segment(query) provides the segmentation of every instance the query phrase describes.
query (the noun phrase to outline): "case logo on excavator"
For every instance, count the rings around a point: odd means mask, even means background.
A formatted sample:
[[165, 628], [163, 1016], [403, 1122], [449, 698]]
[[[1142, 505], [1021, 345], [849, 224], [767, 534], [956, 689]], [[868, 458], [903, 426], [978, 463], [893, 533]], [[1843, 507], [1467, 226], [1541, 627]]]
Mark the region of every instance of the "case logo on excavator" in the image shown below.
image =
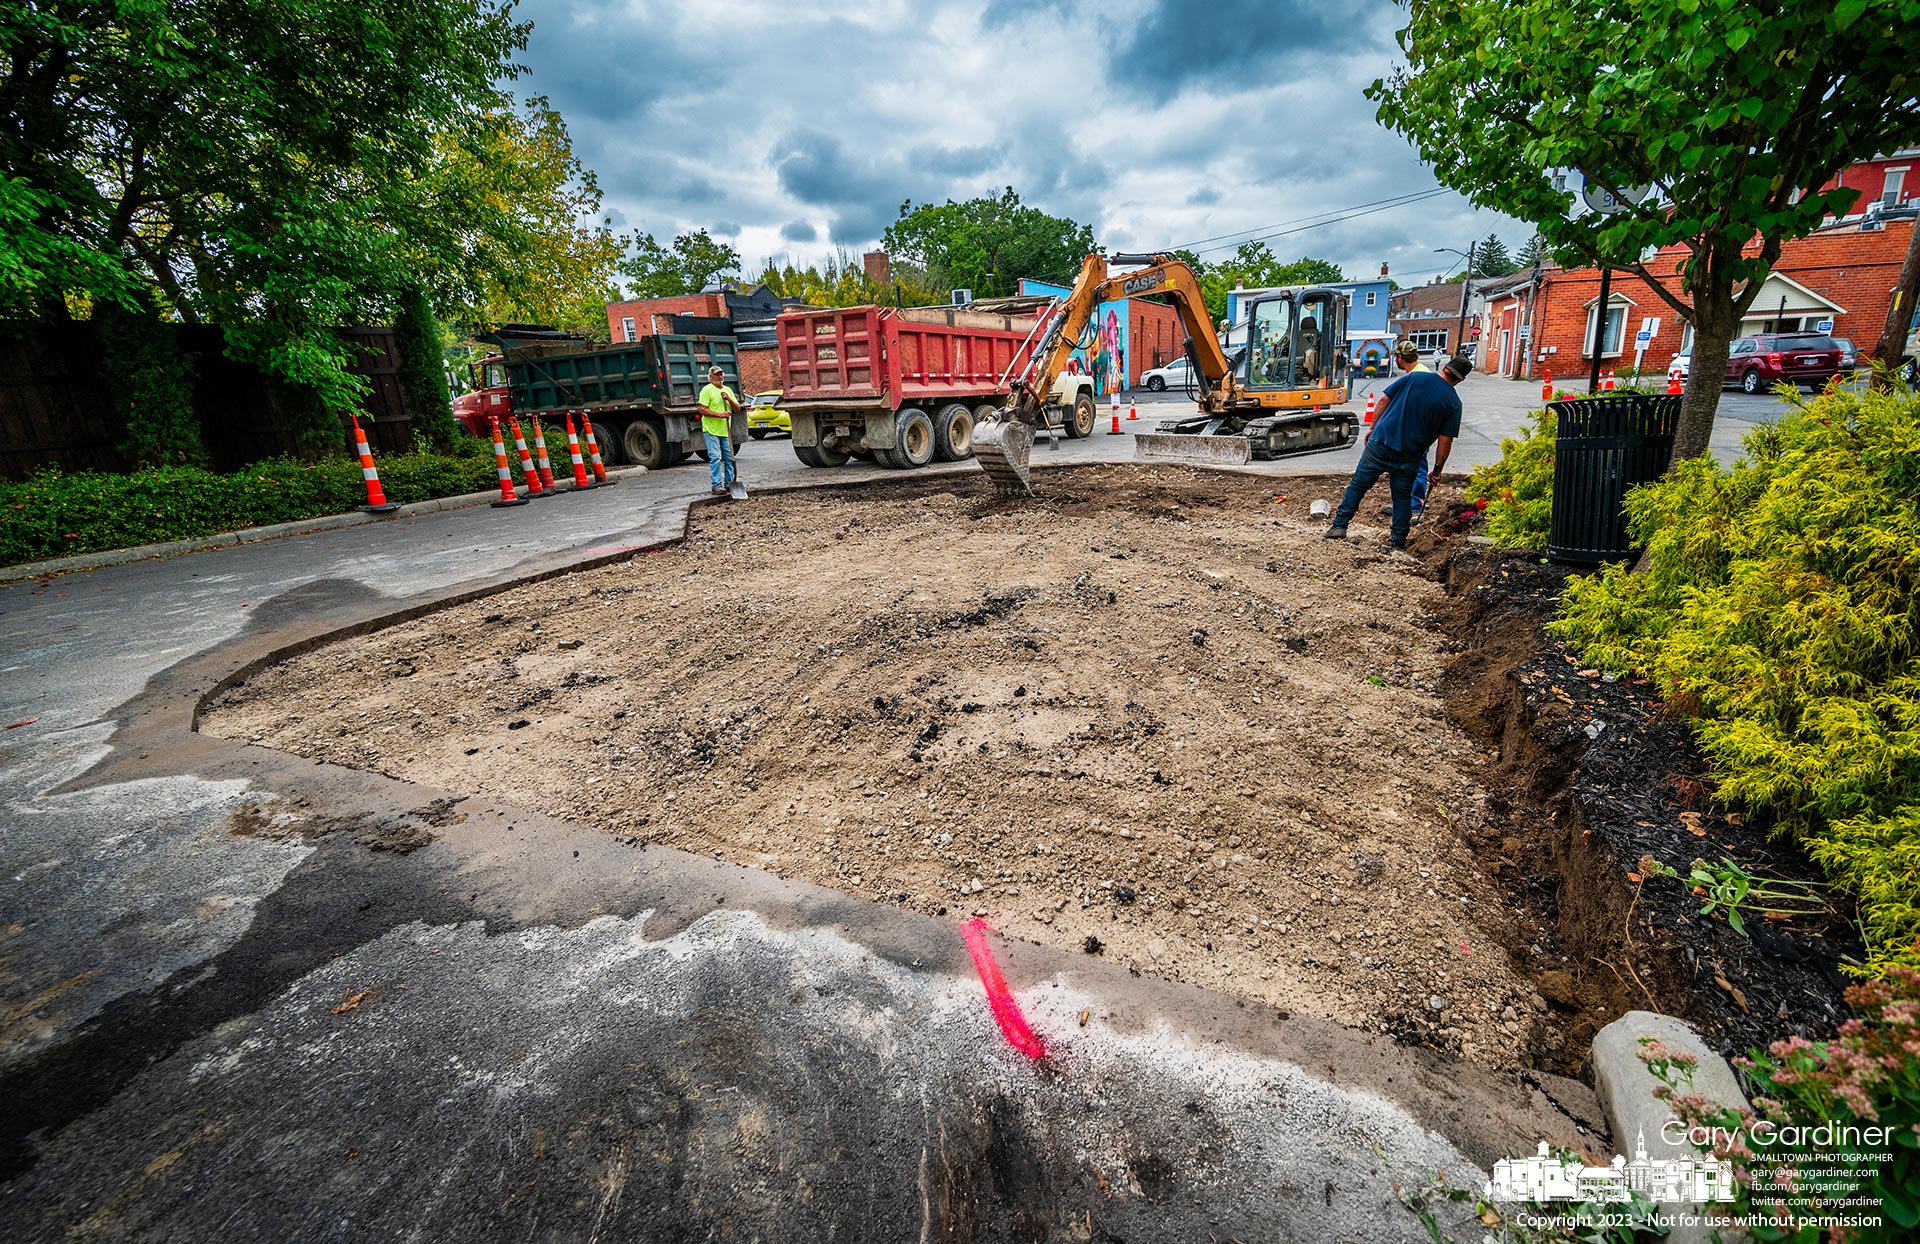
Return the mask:
[[1123, 295], [1130, 296], [1158, 288], [1165, 283], [1165, 272], [1157, 272], [1152, 274], [1129, 278], [1123, 284]]

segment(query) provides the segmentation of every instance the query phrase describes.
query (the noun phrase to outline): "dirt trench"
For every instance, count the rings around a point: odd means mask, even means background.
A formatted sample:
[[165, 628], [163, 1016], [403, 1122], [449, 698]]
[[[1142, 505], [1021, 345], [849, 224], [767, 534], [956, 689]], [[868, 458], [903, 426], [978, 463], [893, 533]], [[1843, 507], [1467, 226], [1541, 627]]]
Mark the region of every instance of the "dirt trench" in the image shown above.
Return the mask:
[[777, 496], [700, 511], [685, 545], [436, 613], [277, 664], [209, 705], [202, 728], [317, 758], [507, 800], [625, 835], [743, 863], [953, 919], [981, 913], [1003, 931], [1503, 1066], [1527, 1066], [1578, 1041], [1579, 1011], [1543, 998], [1533, 981], [1556, 970], [1549, 926], [1511, 897], [1484, 853], [1514, 836], [1505, 761], [1449, 718], [1441, 691], [1455, 610], [1418, 560], [1388, 557], [1381, 532], [1356, 523], [1351, 543], [1325, 542], [1305, 503], [1337, 491], [1336, 480], [1264, 480], [1171, 468], [1106, 466], [1047, 474], [1037, 504], [984, 497], [973, 481], [926, 480]]

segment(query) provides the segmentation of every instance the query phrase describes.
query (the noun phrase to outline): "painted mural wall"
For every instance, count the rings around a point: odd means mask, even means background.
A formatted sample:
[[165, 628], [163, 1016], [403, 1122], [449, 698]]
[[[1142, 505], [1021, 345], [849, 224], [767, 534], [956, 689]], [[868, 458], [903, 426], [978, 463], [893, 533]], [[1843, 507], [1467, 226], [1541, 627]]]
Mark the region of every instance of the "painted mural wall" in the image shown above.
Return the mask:
[[[1093, 377], [1097, 395], [1104, 396], [1125, 391], [1129, 388], [1129, 307], [1124, 299], [1099, 304], [1089, 325], [1086, 344], [1074, 352], [1070, 366]], [[1021, 296], [1050, 296], [1064, 299], [1071, 292], [1068, 287], [1022, 278], [1018, 291]]]

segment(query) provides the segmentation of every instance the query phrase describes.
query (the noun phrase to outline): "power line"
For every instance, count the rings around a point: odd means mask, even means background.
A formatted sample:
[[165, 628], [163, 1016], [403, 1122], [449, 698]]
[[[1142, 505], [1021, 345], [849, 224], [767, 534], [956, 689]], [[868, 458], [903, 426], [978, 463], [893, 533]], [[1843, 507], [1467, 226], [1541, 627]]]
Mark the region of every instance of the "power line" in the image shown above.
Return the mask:
[[1318, 219], [1320, 217], [1386, 204], [1397, 204], [1402, 201], [1410, 201], [1444, 192], [1444, 187], [1430, 190], [1394, 196], [1338, 209], [1331, 209], [1271, 224], [1233, 231], [1188, 243], [1170, 249], [1196, 248], [1211, 243], [1269, 229], [1276, 229]]
[[1330, 218], [1245, 238], [1236, 243], [1227, 243], [1201, 248], [1193, 248], [1197, 255], [1247, 244], [1295, 234], [1326, 225], [1340, 222], [1411, 204], [1447, 193], [1446, 189], [1442, 188], [1363, 208], [1347, 210]]

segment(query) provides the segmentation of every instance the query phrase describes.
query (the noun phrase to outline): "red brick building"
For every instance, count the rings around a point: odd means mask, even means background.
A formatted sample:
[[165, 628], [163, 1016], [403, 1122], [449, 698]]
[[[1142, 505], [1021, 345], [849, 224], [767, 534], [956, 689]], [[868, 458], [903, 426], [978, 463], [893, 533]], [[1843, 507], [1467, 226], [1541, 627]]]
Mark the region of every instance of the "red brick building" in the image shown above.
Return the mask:
[[[1833, 335], [1850, 339], [1861, 349], [1872, 348], [1883, 326], [1915, 220], [1911, 218], [1882, 220], [1877, 228], [1865, 228], [1854, 218], [1783, 245], [1782, 254], [1742, 322], [1741, 333], [1810, 330], [1831, 319]], [[1541, 270], [1537, 290], [1528, 271], [1486, 287], [1487, 305], [1482, 325], [1483, 367], [1510, 376], [1538, 376], [1547, 368], [1563, 379], [1587, 375], [1598, 302], [1599, 270], [1548, 267]], [[1659, 294], [1636, 275], [1613, 273], [1602, 363], [1617, 367], [1635, 362], [1637, 333], [1645, 320], [1658, 319], [1652, 338], [1638, 356], [1644, 369], [1664, 370], [1672, 356], [1691, 342], [1691, 330]], [[1673, 291], [1679, 290], [1678, 265], [1687, 252], [1678, 246], [1659, 252], [1646, 266]]]
[[[710, 292], [683, 296], [637, 300], [609, 303], [606, 307], [611, 341], [615, 343], [630, 342], [670, 329], [666, 318], [674, 315], [688, 315], [724, 318], [729, 315], [724, 292]], [[656, 316], [660, 320], [657, 329], [654, 324]]]
[[1860, 215], [1873, 205], [1891, 207], [1920, 199], [1920, 148], [1908, 148], [1851, 165], [1821, 188], [1830, 190], [1839, 184], [1858, 190], [1861, 196], [1849, 210], [1848, 220]]

